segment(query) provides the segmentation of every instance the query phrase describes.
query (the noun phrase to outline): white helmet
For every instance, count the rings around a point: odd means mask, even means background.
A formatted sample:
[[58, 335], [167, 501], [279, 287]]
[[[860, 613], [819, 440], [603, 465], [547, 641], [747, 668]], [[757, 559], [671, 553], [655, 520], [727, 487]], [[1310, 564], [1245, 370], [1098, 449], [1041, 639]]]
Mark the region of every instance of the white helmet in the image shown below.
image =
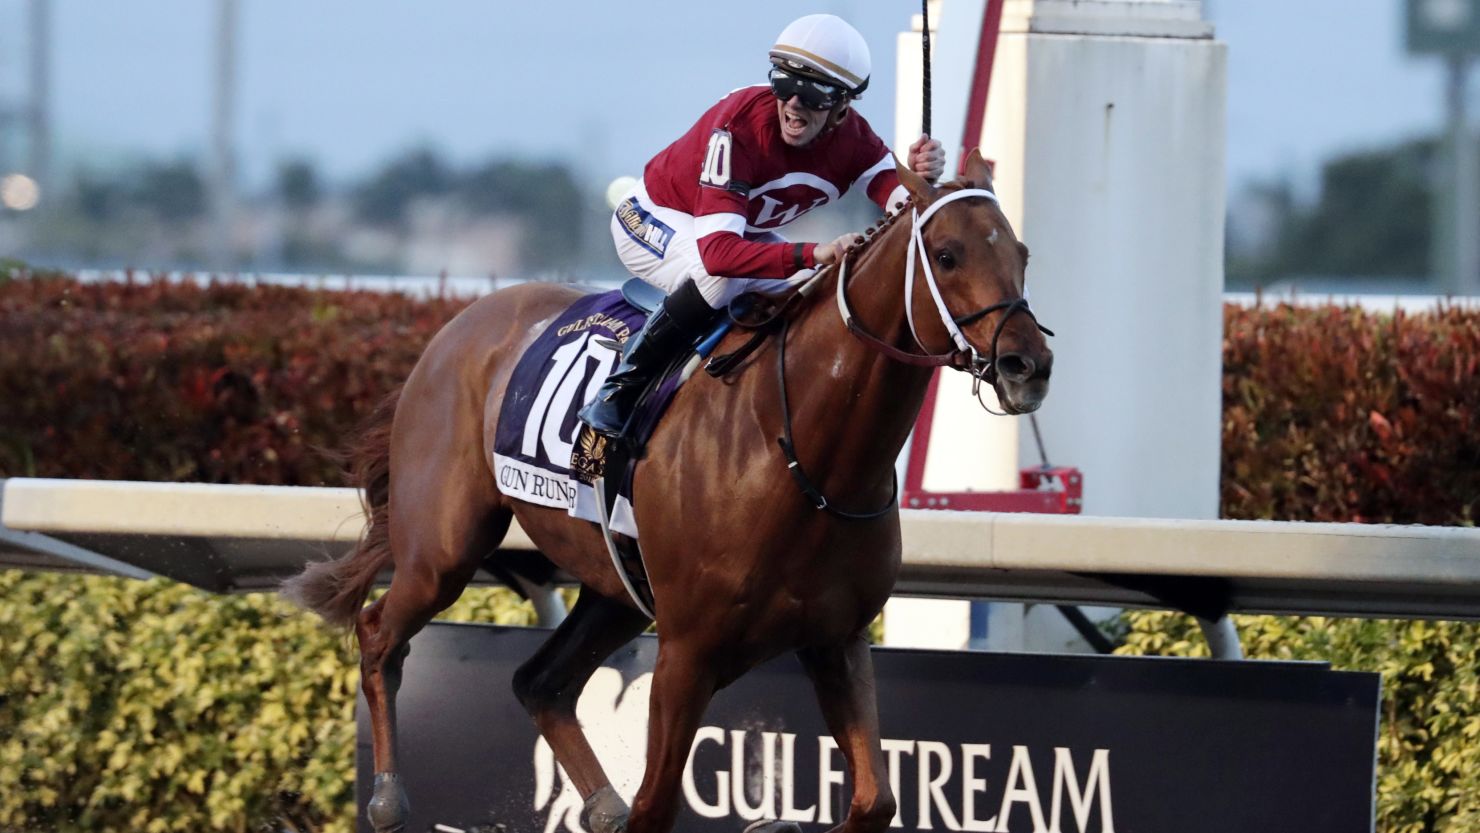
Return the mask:
[[871, 71], [871, 61], [868, 46], [860, 33], [843, 19], [830, 14], [812, 14], [800, 18], [790, 24], [781, 32], [769, 54], [773, 64], [787, 70], [817, 76], [822, 80], [843, 87], [852, 97], [861, 94], [867, 86]]

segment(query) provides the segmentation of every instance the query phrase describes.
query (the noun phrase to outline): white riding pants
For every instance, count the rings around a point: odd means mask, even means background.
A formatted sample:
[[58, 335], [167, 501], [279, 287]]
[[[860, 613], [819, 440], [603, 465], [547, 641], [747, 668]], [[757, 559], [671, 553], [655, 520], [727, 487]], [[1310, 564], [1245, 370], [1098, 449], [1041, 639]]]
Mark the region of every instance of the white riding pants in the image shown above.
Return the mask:
[[[813, 270], [802, 270], [789, 279], [737, 278], [710, 275], [704, 266], [697, 245], [693, 215], [653, 204], [641, 181], [623, 197], [611, 219], [611, 230], [618, 255], [624, 265], [633, 275], [671, 295], [686, 279], [693, 279], [711, 308], [721, 309], [732, 299], [747, 291], [774, 292], [804, 280], [811, 275]], [[784, 237], [769, 232], [760, 242], [786, 242]], [[634, 199], [646, 217], [628, 210], [628, 198]]]

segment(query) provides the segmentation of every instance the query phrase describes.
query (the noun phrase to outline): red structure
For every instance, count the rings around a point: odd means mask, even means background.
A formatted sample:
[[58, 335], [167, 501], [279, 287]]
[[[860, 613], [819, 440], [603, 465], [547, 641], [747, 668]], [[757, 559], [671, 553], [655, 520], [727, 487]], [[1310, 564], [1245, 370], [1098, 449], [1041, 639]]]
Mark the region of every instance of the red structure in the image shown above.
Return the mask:
[[1021, 469], [1019, 475], [1019, 488], [1015, 490], [944, 492], [927, 491], [923, 487], [924, 470], [931, 436], [939, 381], [939, 370], [929, 386], [916, 426], [908, 457], [905, 481], [900, 500], [901, 508], [1064, 514], [1079, 514], [1082, 510], [1083, 475], [1077, 468], [1063, 466], [1045, 466]]
[[[1020, 469], [1018, 490], [998, 491], [933, 492], [923, 489], [923, 475], [932, 429], [939, 379], [939, 371], [930, 384], [916, 427], [910, 449], [901, 503], [904, 508], [1063, 514], [1079, 514], [1082, 510], [1082, 473], [1077, 469], [1060, 465]], [[1004, 0], [986, 0], [959, 155], [963, 163], [969, 150], [977, 145], [983, 128], [993, 63], [1000, 27]]]

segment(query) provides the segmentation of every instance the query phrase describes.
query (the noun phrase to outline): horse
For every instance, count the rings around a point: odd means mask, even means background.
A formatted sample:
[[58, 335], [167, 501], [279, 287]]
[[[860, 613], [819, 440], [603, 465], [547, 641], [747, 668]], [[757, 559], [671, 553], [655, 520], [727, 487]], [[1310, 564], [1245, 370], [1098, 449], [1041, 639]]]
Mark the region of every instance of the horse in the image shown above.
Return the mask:
[[[558, 509], [513, 500], [499, 492], [488, 457], [505, 388], [521, 351], [583, 291], [569, 286], [531, 283], [500, 290], [470, 305], [434, 336], [401, 388], [373, 416], [355, 457], [371, 525], [360, 545], [340, 560], [314, 563], [284, 586], [289, 597], [356, 635], [373, 744], [375, 786], [366, 814], [378, 833], [403, 830], [410, 807], [396, 764], [395, 701], [409, 639], [452, 602], [499, 545], [514, 518], [543, 555], [580, 584], [579, 597], [564, 621], [512, 678], [513, 690], [586, 802], [583, 820], [590, 833], [668, 833], [676, 819], [682, 773], [705, 708], [717, 691], [763, 661], [794, 651], [810, 678], [827, 727], [843, 754], [854, 792], [840, 832], [883, 833], [897, 809], [883, 758], [867, 629], [890, 595], [902, 560], [894, 463], [912, 429], [935, 366], [953, 365], [990, 384], [1007, 413], [1030, 413], [1046, 397], [1053, 356], [1023, 294], [1028, 253], [997, 204], [986, 162], [973, 150], [958, 180], [937, 187], [900, 165], [899, 175], [909, 195], [834, 267], [818, 271], [809, 286], [832, 286], [833, 292], [796, 293], [782, 309], [785, 325], [761, 342], [754, 355], [718, 378], [698, 373], [678, 390], [634, 472], [633, 502], [656, 613], [659, 647], [651, 688], [645, 774], [630, 809], [612, 788], [575, 715], [581, 689], [605, 659], [651, 624], [629, 596], [597, 526]], [[389, 590], [365, 607], [378, 574], [393, 568]], [[733, 347], [745, 334], [732, 331], [720, 347]], [[774, 358], [781, 382], [764, 365]]]

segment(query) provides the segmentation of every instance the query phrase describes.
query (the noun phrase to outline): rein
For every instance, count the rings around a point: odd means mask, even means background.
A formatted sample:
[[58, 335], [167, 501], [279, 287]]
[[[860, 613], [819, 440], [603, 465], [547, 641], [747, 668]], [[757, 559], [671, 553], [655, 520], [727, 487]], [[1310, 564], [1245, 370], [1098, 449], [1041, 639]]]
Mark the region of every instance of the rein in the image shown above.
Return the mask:
[[[912, 366], [931, 367], [949, 366], [968, 373], [974, 378], [973, 393], [980, 399], [980, 383], [996, 384], [997, 378], [996, 362], [999, 340], [1009, 320], [1018, 313], [1027, 315], [1038, 329], [1051, 337], [1054, 333], [1038, 322], [1025, 297], [1004, 300], [959, 316], [950, 315], [932, 269], [922, 232], [925, 224], [945, 205], [960, 199], [982, 198], [997, 202], [997, 196], [989, 190], [972, 188], [950, 192], [921, 211], [911, 207], [912, 225], [904, 279], [904, 297], [907, 321], [916, 344], [928, 351], [919, 336], [913, 315], [915, 262], [918, 255], [922, 277], [956, 349], [941, 353], [914, 353], [896, 347], [869, 332], [851, 312], [846, 293], [850, 252], [845, 252], [838, 261], [836, 298], [843, 322], [850, 333], [871, 348], [889, 359]], [[786, 313], [812, 290], [827, 270], [821, 270], [758, 322], [741, 322], [733, 312], [729, 313], [733, 323], [756, 331], [746, 343], [728, 355], [712, 357], [706, 369], [712, 376], [723, 376], [733, 371], [764, 340], [778, 323], [777, 368], [781, 402], [783, 435], [777, 439], [795, 483], [806, 498], [816, 508], [846, 520], [873, 520], [886, 514], [897, 506], [899, 490], [896, 472], [889, 501], [879, 509], [865, 512], [847, 512], [831, 503], [807, 474], [796, 453], [792, 420], [786, 380], [785, 349], [791, 318]], [[993, 331], [988, 356], [982, 356], [959, 329], [998, 312], [1002, 313]], [[876, 231], [881, 234], [888, 220], [881, 222]]]
[[782, 319], [777, 346], [777, 364], [783, 422], [783, 435], [777, 441], [788, 461], [788, 469], [801, 492], [816, 508], [847, 520], [868, 520], [880, 517], [894, 509], [898, 501], [899, 489], [897, 471], [894, 476], [891, 495], [887, 503], [880, 509], [868, 512], [856, 513], [841, 510], [832, 504], [812, 481], [801, 465], [795, 450], [791, 415], [787, 390], [785, 370], [785, 345], [791, 319]]
[[[1011, 317], [1019, 313], [1027, 315], [1042, 333], [1052, 336], [1053, 332], [1038, 322], [1025, 297], [1004, 300], [960, 316], [952, 316], [945, 303], [932, 269], [922, 232], [924, 225], [944, 205], [959, 199], [984, 198], [997, 202], [996, 194], [984, 189], [961, 189], [937, 200], [922, 212], [912, 207], [911, 239], [904, 279], [904, 302], [911, 335], [922, 349], [926, 349], [919, 336], [913, 316], [915, 261], [918, 254], [924, 281], [956, 349], [945, 353], [912, 353], [895, 347], [869, 332], [856, 319], [847, 303], [848, 252], [839, 259], [836, 296], [842, 319], [849, 332], [874, 350], [895, 361], [914, 366], [949, 366], [970, 373], [974, 378], [973, 392], [980, 402], [980, 385], [984, 381], [994, 385], [997, 380], [996, 361], [1000, 337]], [[897, 507], [899, 492], [897, 472], [894, 477], [891, 495], [887, 503], [878, 510], [856, 513], [839, 509], [827, 500], [802, 467], [795, 449], [785, 373], [785, 345], [791, 319], [782, 317], [778, 342], [778, 373], [783, 421], [783, 435], [777, 441], [787, 459], [789, 471], [802, 493], [815, 507], [847, 520], [868, 520], [880, 517]], [[1002, 313], [993, 332], [988, 356], [982, 357], [959, 329], [997, 312]], [[793, 300], [806, 294], [811, 287], [805, 286], [786, 302], [771, 320], [781, 315]]]
[[[966, 188], [947, 194], [926, 207], [923, 213], [911, 205], [912, 225], [904, 279], [904, 304], [911, 335], [923, 352], [915, 353], [897, 348], [869, 332], [855, 317], [848, 305], [846, 291], [850, 250], [842, 252], [837, 263], [837, 304], [847, 330], [866, 345], [890, 359], [907, 365], [927, 367], [950, 366], [973, 376], [973, 393], [985, 409], [999, 416], [981, 398], [980, 386], [984, 381], [995, 387], [997, 380], [998, 343], [1008, 321], [1016, 314], [1026, 314], [1040, 331], [1050, 336], [1055, 334], [1038, 322], [1025, 296], [1001, 301], [954, 318], [946, 305], [933, 272], [923, 234], [924, 225], [944, 206], [959, 199], [982, 198], [998, 203], [997, 195], [988, 189]], [[820, 270], [761, 321], [748, 325], [756, 331], [744, 345], [729, 354], [712, 358], [705, 369], [713, 376], [724, 376], [736, 369], [763, 341], [779, 319], [780, 323], [777, 351], [783, 434], [777, 441], [787, 460], [788, 468], [801, 492], [816, 508], [847, 520], [873, 520], [897, 507], [899, 491], [897, 471], [894, 476], [891, 497], [881, 509], [860, 513], [847, 512], [832, 505], [807, 475], [796, 454], [786, 381], [785, 346], [791, 320], [786, 314], [795, 302], [809, 294], [828, 270]], [[917, 254], [925, 283], [955, 349], [944, 353], [930, 353], [919, 337], [913, 315], [915, 263]], [[922, 0], [923, 133], [930, 133], [930, 91], [931, 87], [928, 2]], [[1002, 313], [993, 332], [987, 357], [981, 355], [959, 329], [997, 312]], [[874, 230], [880, 233], [893, 219], [885, 217]], [[744, 326], [731, 310], [730, 317], [734, 324]]]

